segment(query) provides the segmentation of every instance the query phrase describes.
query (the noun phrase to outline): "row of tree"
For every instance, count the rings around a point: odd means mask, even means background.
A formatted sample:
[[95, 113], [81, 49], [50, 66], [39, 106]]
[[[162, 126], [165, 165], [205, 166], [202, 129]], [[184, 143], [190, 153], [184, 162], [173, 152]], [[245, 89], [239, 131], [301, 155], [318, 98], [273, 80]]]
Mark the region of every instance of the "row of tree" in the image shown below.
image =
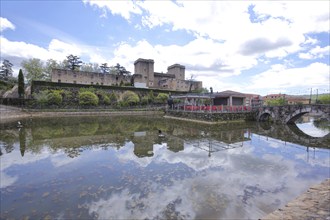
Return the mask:
[[[68, 55], [66, 59], [60, 62], [50, 59], [45, 62], [41, 60], [36, 58], [32, 58], [27, 60], [22, 61], [21, 64], [24, 76], [29, 85], [33, 80], [39, 80], [50, 81], [51, 77], [52, 69], [66, 69], [74, 71], [78, 71], [97, 72], [105, 74], [112, 74], [124, 76], [131, 73], [118, 63], [113, 66], [108, 66], [107, 62], [100, 65], [96, 63], [83, 63], [78, 56], [72, 55]], [[0, 80], [7, 81], [13, 78], [13, 71], [12, 69], [13, 65], [10, 61], [5, 59], [2, 64], [0, 70]]]
[[35, 104], [40, 107], [61, 106], [61, 107], [68, 106], [87, 106], [110, 105], [116, 107], [125, 107], [137, 105], [160, 104], [164, 104], [168, 101], [169, 95], [165, 93], [159, 93], [156, 97], [152, 90], [147, 94], [140, 96], [136, 93], [132, 91], [126, 91], [121, 94], [117, 94], [113, 92], [107, 92], [103, 90], [92, 88], [80, 88], [78, 92], [73, 92], [68, 90], [58, 89], [43, 90], [37, 93], [34, 93], [33, 96], [35, 100]]

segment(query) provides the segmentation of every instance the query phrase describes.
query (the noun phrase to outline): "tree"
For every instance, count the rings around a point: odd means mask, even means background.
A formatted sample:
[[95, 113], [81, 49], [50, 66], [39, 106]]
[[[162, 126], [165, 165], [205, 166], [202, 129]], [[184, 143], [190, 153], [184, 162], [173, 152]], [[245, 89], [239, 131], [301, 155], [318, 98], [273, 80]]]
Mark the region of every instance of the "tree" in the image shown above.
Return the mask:
[[48, 59], [43, 69], [44, 71], [44, 80], [49, 81], [51, 80], [52, 70], [55, 69], [60, 69], [60, 64], [58, 64], [56, 60], [50, 59]]
[[116, 75], [123, 76], [130, 75], [131, 72], [126, 70], [125, 67], [121, 66], [118, 62], [115, 67], [114, 65], [114, 67]]
[[267, 106], [279, 106], [287, 104], [286, 100], [283, 98], [279, 98], [277, 99], [267, 100], [266, 102]]
[[81, 59], [77, 56], [75, 56], [71, 54], [72, 55], [67, 56], [68, 68], [73, 71], [75, 70], [79, 70], [80, 66], [82, 65], [82, 61], [78, 60]]
[[23, 74], [22, 69], [19, 70], [18, 81], [18, 92], [19, 98], [24, 98], [24, 78]]
[[96, 63], [89, 63], [85, 64], [82, 64], [80, 68], [80, 71], [91, 72], [99, 72], [100, 70], [100, 68], [98, 64]]
[[107, 74], [110, 73], [110, 67], [106, 64], [108, 63], [103, 63], [103, 65], [102, 63], [100, 67], [103, 74]]
[[323, 94], [319, 96], [318, 103], [323, 104], [330, 104], [330, 94]]
[[9, 62], [10, 61], [5, 59], [2, 64], [1, 66], [0, 73], [0, 79], [8, 80], [11, 76], [12, 77], [13, 70], [12, 69], [13, 64]]
[[28, 83], [31, 84], [32, 81], [37, 80], [45, 80], [47, 77], [44, 71], [44, 65], [42, 61], [39, 59], [33, 58], [31, 59], [22, 61], [21, 66], [23, 67], [23, 71]]

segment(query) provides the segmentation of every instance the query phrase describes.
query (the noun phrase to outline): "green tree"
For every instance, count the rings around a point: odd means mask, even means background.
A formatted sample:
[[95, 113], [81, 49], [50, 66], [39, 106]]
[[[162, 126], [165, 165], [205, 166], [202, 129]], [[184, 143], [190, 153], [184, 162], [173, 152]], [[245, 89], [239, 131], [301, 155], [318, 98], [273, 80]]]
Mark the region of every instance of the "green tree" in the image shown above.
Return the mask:
[[283, 98], [279, 98], [277, 99], [269, 100], [265, 103], [269, 106], [278, 106], [287, 104], [286, 100]]
[[330, 94], [321, 94], [323, 95], [319, 95], [318, 99], [318, 103], [323, 104], [330, 104]]
[[40, 59], [33, 58], [31, 59], [22, 61], [21, 66], [22, 64], [24, 74], [26, 78], [28, 83], [31, 84], [32, 81], [35, 80], [45, 80], [46, 78], [46, 76], [44, 72], [43, 63]]
[[44, 67], [43, 68], [44, 73], [44, 77], [43, 79], [47, 81], [50, 81], [51, 79], [51, 77], [53, 69], [61, 69], [60, 64], [58, 64], [56, 60], [50, 59], [48, 59]]
[[80, 66], [80, 71], [91, 72], [100, 72], [100, 68], [98, 64], [96, 63], [85, 63]]
[[102, 63], [104, 64], [101, 64], [100, 68], [102, 73], [105, 74], [111, 73], [110, 72], [110, 68], [107, 63]]
[[12, 69], [13, 64], [8, 60], [4, 59], [0, 69], [0, 79], [8, 80], [8, 79], [12, 77], [13, 70]]
[[24, 78], [23, 74], [22, 69], [19, 70], [18, 81], [18, 92], [19, 98], [24, 98], [25, 89], [24, 88]]
[[73, 71], [74, 70], [79, 70], [80, 66], [82, 65], [82, 61], [79, 60], [81, 59], [77, 56], [75, 56], [71, 54], [72, 55], [67, 56], [67, 63], [68, 63], [67, 67], [71, 70]]
[[123, 76], [130, 75], [131, 72], [126, 70], [125, 67], [121, 66], [118, 62], [115, 67], [114, 65], [114, 67], [115, 72], [118, 76], [119, 75]]
[[79, 92], [79, 103], [80, 105], [91, 106], [97, 106], [99, 102], [99, 97], [98, 99], [97, 95], [92, 92], [88, 91], [84, 91], [86, 92]]

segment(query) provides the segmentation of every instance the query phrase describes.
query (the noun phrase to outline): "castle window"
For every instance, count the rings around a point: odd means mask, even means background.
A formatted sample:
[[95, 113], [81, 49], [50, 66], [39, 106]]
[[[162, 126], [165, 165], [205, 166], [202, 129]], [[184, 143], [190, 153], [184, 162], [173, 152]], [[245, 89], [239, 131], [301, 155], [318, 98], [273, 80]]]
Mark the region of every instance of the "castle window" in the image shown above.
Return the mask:
[[73, 81], [74, 84], [76, 84], [76, 81]]
[[58, 76], [59, 77], [62, 75], [59, 73]]
[[61, 83], [61, 80], [59, 78], [58, 83]]
[[95, 83], [91, 82], [91, 86], [92, 85]]
[[103, 82], [101, 82], [101, 85], [103, 85]]
[[76, 77], [76, 74], [74, 74], [73, 77]]

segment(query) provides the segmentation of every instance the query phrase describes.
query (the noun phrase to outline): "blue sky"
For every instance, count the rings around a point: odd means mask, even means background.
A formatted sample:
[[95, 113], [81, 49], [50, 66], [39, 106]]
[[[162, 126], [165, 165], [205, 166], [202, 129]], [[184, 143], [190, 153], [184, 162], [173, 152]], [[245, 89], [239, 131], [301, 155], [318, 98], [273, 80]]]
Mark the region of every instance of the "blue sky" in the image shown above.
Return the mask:
[[320, 93], [329, 92], [330, 78], [329, 55], [330, 1], [173, 1], [130, 1], [126, 0], [106, 1], [77, 0], [73, 1], [27, 1], [1, 0], [1, 39], [1, 60], [8, 59], [13, 63], [16, 76], [22, 60], [31, 58], [63, 60], [70, 54], [79, 55], [84, 63], [107, 63], [111, 65], [119, 63], [132, 72], [134, 68], [134, 61], [139, 58], [154, 59], [156, 72], [166, 72], [168, 66], [178, 63], [186, 66], [186, 79], [193, 75], [196, 80], [202, 80], [205, 88], [213, 87], [213, 91], [233, 90], [241, 92], [265, 95], [270, 93], [309, 94], [311, 88]]

